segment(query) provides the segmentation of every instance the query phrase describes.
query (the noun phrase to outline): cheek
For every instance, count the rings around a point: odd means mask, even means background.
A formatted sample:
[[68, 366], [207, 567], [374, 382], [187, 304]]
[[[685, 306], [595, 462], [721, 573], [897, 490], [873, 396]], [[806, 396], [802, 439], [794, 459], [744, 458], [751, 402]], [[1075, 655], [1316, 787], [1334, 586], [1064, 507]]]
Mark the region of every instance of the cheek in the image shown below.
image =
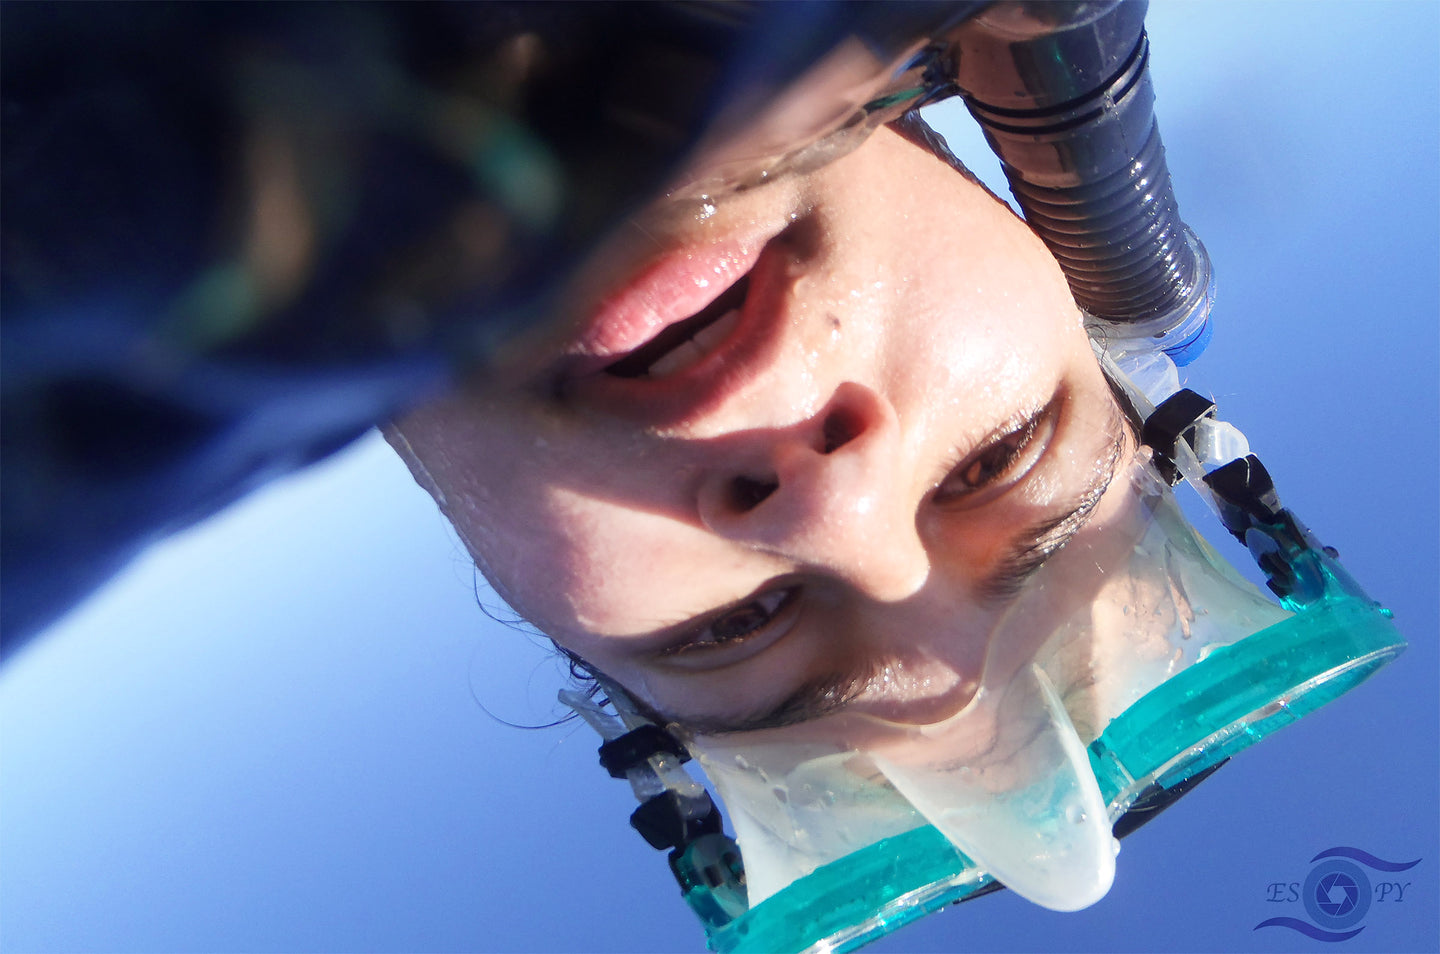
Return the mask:
[[1056, 380], [1078, 361], [1094, 363], [1079, 312], [1054, 261], [1022, 224], [985, 196], [982, 207], [970, 202], [950, 234], [959, 236], [943, 246], [919, 244], [893, 281], [903, 292], [891, 317], [895, 330], [886, 340], [886, 362], [899, 400], [912, 406], [921, 419], [952, 427], [954, 421], [1014, 412], [1019, 404], [1045, 398]]
[[1052, 378], [1078, 354], [1089, 352], [1079, 312], [1054, 261], [1017, 222], [1002, 230], [1003, 222], [993, 224], [985, 241], [967, 241], [948, 256], [929, 255], [915, 281], [924, 315], [930, 318], [927, 337], [939, 340], [960, 373], [974, 380], [988, 380], [1000, 388], [1040, 374]]

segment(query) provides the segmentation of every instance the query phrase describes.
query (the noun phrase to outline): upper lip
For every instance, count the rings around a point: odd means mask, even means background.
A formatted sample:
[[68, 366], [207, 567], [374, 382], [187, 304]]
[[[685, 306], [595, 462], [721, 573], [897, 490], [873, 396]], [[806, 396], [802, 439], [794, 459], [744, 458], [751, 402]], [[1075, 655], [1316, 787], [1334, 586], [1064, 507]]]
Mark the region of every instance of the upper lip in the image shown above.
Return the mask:
[[[560, 371], [564, 393], [598, 407], [659, 426], [698, 416], [763, 375], [776, 353], [775, 345], [784, 324], [779, 315], [782, 306], [787, 255], [779, 250], [784, 223], [754, 235], [680, 248], [652, 259], [627, 285], [606, 297], [572, 341]], [[669, 377], [657, 378], [612, 376], [604, 370], [654, 340], [667, 327], [685, 321], [705, 309], [743, 278], [750, 281], [737, 327], [703, 359]]]

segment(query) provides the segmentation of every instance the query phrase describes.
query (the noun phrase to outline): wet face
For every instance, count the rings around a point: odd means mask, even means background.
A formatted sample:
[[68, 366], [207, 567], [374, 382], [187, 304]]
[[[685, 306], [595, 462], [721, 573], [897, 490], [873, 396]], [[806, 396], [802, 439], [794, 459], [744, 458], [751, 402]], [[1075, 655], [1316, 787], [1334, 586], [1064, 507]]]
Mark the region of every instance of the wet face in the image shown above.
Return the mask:
[[805, 176], [789, 177], [714, 204], [674, 203], [632, 223], [570, 288], [566, 335], [517, 348], [484, 380], [399, 420], [389, 435], [502, 594], [521, 614], [663, 715], [705, 732], [794, 723], [846, 704], [886, 718], [925, 722], [953, 712], [973, 694], [992, 624], [1025, 577], [1115, 503], [1124, 431], [1062, 275], [1044, 247], [1006, 208], [934, 156], [887, 129], [852, 154]]

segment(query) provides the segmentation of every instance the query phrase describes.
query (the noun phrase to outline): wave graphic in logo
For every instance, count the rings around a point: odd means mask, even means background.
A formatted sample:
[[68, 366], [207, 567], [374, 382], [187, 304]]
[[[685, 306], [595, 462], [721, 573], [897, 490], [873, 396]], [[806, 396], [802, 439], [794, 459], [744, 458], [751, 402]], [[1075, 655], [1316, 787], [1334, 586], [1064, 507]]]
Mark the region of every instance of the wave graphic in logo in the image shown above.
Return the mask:
[[1274, 917], [1266, 920], [1257, 925], [1254, 930], [1270, 926], [1288, 927], [1315, 940], [1331, 942], [1343, 941], [1360, 934], [1364, 926], [1344, 933], [1336, 933], [1323, 930], [1303, 920], [1290, 917]]
[[1358, 848], [1339, 846], [1321, 852], [1311, 859], [1312, 863], [1330, 857], [1340, 857], [1349, 858], [1360, 862], [1373, 869], [1388, 872], [1397, 872], [1407, 870], [1419, 863], [1420, 859], [1405, 863], [1388, 862]]

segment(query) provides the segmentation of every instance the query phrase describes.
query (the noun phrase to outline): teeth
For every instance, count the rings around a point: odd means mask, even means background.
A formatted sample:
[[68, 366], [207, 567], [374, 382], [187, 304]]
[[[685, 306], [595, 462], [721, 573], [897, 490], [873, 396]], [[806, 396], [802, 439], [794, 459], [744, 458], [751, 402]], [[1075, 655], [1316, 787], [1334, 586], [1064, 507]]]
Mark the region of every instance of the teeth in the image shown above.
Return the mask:
[[740, 308], [732, 309], [723, 316], [694, 335], [692, 341], [707, 353], [713, 350], [726, 339], [738, 322], [740, 315]]
[[756, 598], [756, 602], [762, 607], [767, 614], [773, 615], [783, 603], [789, 594], [789, 590], [780, 590], [764, 594]]
[[725, 340], [739, 321], [740, 309], [733, 309], [719, 319], [697, 332], [692, 339], [686, 341], [669, 351], [648, 368], [648, 377], [652, 379], [668, 377], [693, 365]]
[[650, 366], [648, 370], [648, 377], [653, 379], [667, 377], [688, 367], [704, 357], [706, 352], [696, 345], [692, 339], [675, 347]]

